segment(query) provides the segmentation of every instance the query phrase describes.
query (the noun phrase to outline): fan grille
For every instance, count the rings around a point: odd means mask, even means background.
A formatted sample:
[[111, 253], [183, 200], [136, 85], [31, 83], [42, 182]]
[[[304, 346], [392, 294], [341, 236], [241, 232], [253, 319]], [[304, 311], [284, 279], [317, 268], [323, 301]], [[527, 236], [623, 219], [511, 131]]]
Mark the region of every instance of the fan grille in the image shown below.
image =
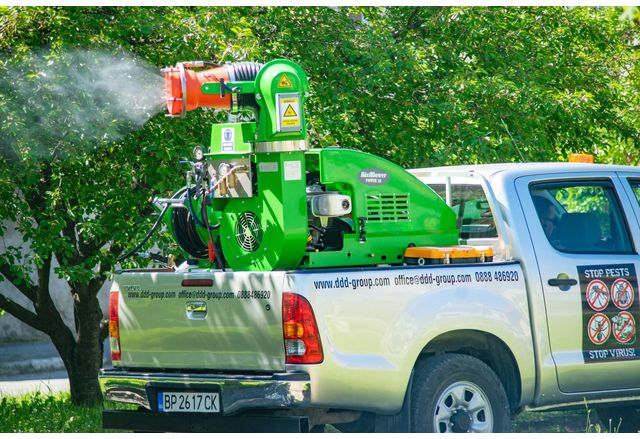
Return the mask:
[[254, 252], [259, 248], [262, 239], [263, 233], [259, 217], [254, 212], [244, 212], [237, 219], [235, 230], [236, 238], [239, 246], [247, 252]]

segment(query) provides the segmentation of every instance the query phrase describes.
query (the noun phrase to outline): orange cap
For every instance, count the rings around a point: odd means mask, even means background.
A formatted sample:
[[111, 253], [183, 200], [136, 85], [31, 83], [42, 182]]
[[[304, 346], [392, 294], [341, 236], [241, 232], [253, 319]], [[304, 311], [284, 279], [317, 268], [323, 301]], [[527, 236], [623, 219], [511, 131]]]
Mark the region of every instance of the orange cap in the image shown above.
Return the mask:
[[569, 162], [582, 163], [594, 163], [594, 156], [591, 154], [585, 154], [573, 153], [569, 158]]
[[183, 106], [185, 98], [183, 95], [183, 79], [186, 93], [186, 111], [190, 111], [200, 107], [204, 107], [225, 110], [231, 109], [231, 94], [227, 93], [223, 98], [218, 94], [203, 94], [201, 88], [202, 84], [206, 83], [219, 82], [221, 78], [226, 82], [230, 81], [226, 66], [221, 66], [210, 69], [201, 71], [196, 71], [182, 67], [172, 68], [165, 70], [165, 96], [167, 103], [167, 109], [170, 115], [183, 113]]

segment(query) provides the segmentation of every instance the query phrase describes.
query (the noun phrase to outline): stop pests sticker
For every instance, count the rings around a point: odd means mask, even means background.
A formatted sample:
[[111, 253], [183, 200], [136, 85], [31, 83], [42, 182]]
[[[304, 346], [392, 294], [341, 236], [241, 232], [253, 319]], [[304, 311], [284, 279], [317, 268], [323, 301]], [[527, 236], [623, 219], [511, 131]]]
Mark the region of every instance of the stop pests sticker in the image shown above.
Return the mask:
[[640, 317], [640, 307], [632, 305], [639, 303], [637, 278], [634, 264], [620, 264], [616, 265], [577, 266], [580, 283], [580, 288], [582, 299], [582, 325], [583, 329], [582, 344], [583, 358], [585, 363], [594, 362], [608, 362], [640, 359], [640, 344], [636, 335], [636, 323]]

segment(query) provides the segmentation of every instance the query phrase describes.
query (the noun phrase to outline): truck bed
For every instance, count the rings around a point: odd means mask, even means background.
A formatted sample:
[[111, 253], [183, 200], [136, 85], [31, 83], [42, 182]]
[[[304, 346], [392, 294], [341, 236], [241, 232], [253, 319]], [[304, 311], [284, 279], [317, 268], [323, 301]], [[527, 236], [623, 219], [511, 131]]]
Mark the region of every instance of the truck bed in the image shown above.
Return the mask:
[[[121, 273], [116, 276], [115, 286], [121, 289], [120, 324], [122, 360], [116, 369], [149, 372], [204, 374], [245, 374], [305, 372], [310, 375], [311, 404], [392, 413], [401, 407], [413, 366], [424, 347], [441, 334], [459, 330], [485, 332], [504, 340], [511, 346], [522, 346], [523, 352], [514, 352], [515, 356], [533, 364], [532, 353], [525, 348], [530, 345], [531, 336], [524, 278], [519, 263], [476, 263], [429, 266], [394, 266], [346, 269], [303, 270], [274, 272], [224, 272], [203, 270], [179, 271], [172, 273]], [[294, 292], [307, 298], [315, 314], [324, 352], [323, 363], [307, 365], [285, 364], [281, 303], [284, 292]], [[189, 315], [189, 304], [206, 307], [206, 315], [195, 318]], [[212, 286], [183, 287], [183, 280], [209, 280]], [[376, 382], [381, 384], [376, 389], [370, 385]]]

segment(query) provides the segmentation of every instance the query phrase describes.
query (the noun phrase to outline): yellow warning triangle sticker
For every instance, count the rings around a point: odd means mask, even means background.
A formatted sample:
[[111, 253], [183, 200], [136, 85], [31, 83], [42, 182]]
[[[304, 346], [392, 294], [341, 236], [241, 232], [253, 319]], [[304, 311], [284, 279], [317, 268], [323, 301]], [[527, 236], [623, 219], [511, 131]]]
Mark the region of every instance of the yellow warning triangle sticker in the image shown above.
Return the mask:
[[297, 114], [291, 105], [288, 105], [288, 106], [284, 113], [284, 117], [296, 117], [297, 115]]
[[290, 79], [285, 75], [287, 74], [283, 74], [280, 79], [279, 83], [278, 84], [278, 88], [288, 88], [292, 87], [292, 83]]

